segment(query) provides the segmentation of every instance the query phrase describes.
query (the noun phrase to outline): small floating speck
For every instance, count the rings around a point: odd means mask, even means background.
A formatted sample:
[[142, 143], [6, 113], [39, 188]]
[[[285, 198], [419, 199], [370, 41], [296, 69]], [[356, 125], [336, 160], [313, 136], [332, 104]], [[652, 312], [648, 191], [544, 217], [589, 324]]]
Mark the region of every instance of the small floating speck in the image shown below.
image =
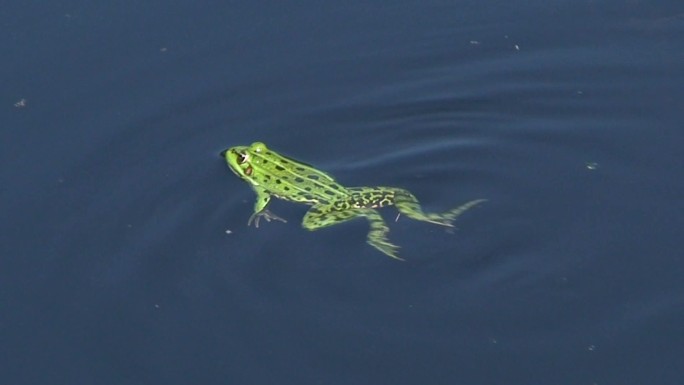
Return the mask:
[[520, 46], [517, 44], [515, 44], [514, 47], [518, 52], [520, 50]]
[[588, 170], [596, 170], [598, 167], [598, 163], [594, 162], [586, 162], [586, 164], [585, 165]]
[[15, 103], [14, 102], [14, 107], [18, 108], [22, 108], [26, 107], [27, 103], [27, 100], [24, 98], [21, 99]]
[[587, 348], [588, 351], [594, 351], [596, 350], [596, 346], [592, 344], [591, 346], [590, 344]]
[[167, 52], [168, 50], [169, 49], [165, 47], [161, 47], [163, 48], [160, 48], [160, 52]]
[[469, 44], [470, 43], [472, 45], [477, 45], [481, 44], [480, 41], [474, 40], [470, 40]]
[[226, 229], [225, 232], [225, 234], [229, 234], [228, 235], [232, 234], [232, 230], [228, 229]]

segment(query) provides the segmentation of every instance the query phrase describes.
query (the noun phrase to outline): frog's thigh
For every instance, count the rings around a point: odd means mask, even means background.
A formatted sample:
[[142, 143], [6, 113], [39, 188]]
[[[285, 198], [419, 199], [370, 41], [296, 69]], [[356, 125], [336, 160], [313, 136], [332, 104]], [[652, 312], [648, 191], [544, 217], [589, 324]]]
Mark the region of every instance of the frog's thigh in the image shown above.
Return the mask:
[[394, 245], [388, 240], [387, 236], [389, 228], [381, 216], [376, 210], [366, 208], [352, 209], [340, 211], [328, 211], [324, 212], [320, 211], [314, 207], [307, 212], [303, 220], [303, 227], [309, 230], [313, 230], [339, 223], [361, 216], [366, 217], [369, 222], [370, 228], [367, 237], [367, 242], [371, 245], [392, 258], [401, 259], [397, 255], [398, 246]]
[[322, 211], [313, 206], [305, 215], [302, 222], [302, 226], [310, 231], [344, 222], [362, 215], [364, 214], [360, 210], [326, 211]]

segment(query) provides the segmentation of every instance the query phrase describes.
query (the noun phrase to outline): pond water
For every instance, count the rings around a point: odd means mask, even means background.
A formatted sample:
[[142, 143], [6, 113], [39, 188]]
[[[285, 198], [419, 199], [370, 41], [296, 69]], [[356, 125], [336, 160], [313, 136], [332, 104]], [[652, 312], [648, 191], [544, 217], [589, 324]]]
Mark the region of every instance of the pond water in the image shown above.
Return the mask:
[[[684, 132], [684, 7], [680, 1], [452, 1], [238, 2], [157, 1], [96, 3], [73, 1], [11, 3], [0, 16], [3, 38], [0, 173], [0, 379], [7, 384], [650, 384], [681, 384], [684, 379], [684, 259], [681, 251]], [[488, 201], [461, 216], [452, 230], [400, 217], [392, 207], [381, 211], [406, 262], [394, 261], [366, 244], [367, 221], [356, 220], [310, 233], [299, 225], [308, 206], [274, 200], [269, 208], [289, 221], [264, 223], [258, 229], [245, 225], [253, 210], [254, 192], [228, 169], [218, 153], [225, 148], [257, 141], [329, 173], [345, 186], [397, 186], [413, 191], [427, 211], [440, 212], [481, 197]]]

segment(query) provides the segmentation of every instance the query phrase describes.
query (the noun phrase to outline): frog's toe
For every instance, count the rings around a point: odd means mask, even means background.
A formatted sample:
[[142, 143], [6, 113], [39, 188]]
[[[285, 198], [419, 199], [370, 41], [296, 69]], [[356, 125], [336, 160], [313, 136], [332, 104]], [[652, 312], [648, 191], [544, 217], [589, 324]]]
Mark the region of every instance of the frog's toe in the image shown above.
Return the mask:
[[403, 261], [405, 260], [397, 255], [397, 254], [400, 247], [391, 243], [387, 242], [379, 241], [369, 241], [368, 243], [386, 255], [394, 259]]
[[268, 222], [273, 221], [271, 220], [280, 221], [286, 223], [287, 221], [273, 213], [268, 210], [265, 210], [258, 213], [254, 213], [248, 220], [248, 226], [250, 226], [253, 222], [256, 229], [257, 227], [258, 229], [260, 220], [262, 217]]

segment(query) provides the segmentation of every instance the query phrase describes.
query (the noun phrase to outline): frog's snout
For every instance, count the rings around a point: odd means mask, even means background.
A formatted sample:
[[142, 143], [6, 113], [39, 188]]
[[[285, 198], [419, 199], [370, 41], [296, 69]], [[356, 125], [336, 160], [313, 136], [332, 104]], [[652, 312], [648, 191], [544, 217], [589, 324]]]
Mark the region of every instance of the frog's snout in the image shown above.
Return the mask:
[[221, 158], [225, 158], [225, 156], [226, 152], [230, 149], [226, 149], [222, 150], [219, 154], [219, 155]]

